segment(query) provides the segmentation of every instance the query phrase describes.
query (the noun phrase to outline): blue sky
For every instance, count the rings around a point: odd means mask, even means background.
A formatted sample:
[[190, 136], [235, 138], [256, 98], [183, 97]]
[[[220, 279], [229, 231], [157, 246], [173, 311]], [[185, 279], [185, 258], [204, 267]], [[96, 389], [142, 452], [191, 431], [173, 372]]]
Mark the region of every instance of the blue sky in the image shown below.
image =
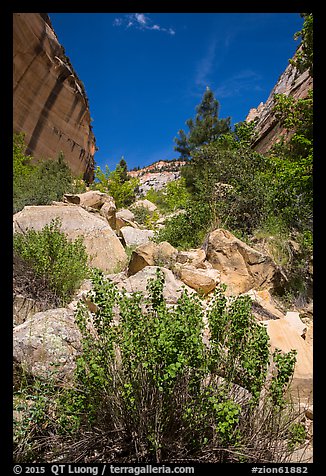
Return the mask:
[[184, 122], [195, 115], [195, 108], [200, 102], [207, 85], [211, 88], [220, 104], [220, 118], [230, 116], [233, 124], [244, 120], [250, 109], [268, 98], [271, 90], [293, 55], [299, 42], [293, 39], [294, 33], [302, 28], [303, 20], [298, 13], [48, 13], [58, 37], [86, 89], [89, 100], [93, 128], [99, 150], [95, 153], [95, 161], [103, 170], [106, 163], [112, 171], [123, 155], [129, 168], [148, 165], [158, 160], [178, 158], [178, 153], [174, 151], [174, 141], [179, 129], [187, 129]]

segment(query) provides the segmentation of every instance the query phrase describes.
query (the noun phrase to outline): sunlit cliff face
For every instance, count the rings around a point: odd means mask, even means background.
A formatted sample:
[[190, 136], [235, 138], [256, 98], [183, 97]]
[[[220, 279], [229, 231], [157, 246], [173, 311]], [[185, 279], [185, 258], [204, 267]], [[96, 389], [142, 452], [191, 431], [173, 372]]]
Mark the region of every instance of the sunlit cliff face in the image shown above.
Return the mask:
[[14, 67], [13, 80], [13, 126], [14, 132], [25, 132], [26, 152], [37, 159], [56, 159], [61, 151], [74, 174], [92, 180], [94, 168], [95, 138], [91, 128], [91, 122], [88, 102], [83, 84], [77, 76], [71, 64], [57, 38], [47, 14], [33, 13], [14, 13], [13, 18], [13, 63]]

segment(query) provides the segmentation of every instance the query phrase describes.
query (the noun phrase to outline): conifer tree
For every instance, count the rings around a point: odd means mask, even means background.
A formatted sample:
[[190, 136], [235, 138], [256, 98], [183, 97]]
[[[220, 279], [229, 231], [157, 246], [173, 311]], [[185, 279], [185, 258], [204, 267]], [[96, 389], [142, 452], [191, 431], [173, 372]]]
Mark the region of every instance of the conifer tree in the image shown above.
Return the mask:
[[191, 157], [192, 151], [201, 146], [215, 141], [220, 135], [230, 132], [230, 118], [222, 119], [218, 119], [219, 107], [219, 103], [215, 97], [213, 92], [207, 87], [200, 104], [196, 108], [196, 115], [194, 119], [189, 119], [185, 122], [189, 129], [188, 135], [183, 129], [179, 130], [178, 135], [174, 140], [177, 145], [173, 148], [180, 153], [180, 158], [184, 159], [188, 159]]

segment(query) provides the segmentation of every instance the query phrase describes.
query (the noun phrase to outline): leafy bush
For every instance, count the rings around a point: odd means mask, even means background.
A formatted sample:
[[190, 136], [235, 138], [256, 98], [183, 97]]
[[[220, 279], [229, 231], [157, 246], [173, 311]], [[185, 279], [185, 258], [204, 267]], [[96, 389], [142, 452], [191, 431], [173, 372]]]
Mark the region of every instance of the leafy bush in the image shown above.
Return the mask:
[[209, 203], [198, 202], [192, 201], [186, 206], [185, 210], [173, 217], [166, 220], [164, 228], [158, 232], [155, 238], [157, 242], [164, 241], [168, 241], [173, 246], [179, 249], [187, 249], [197, 247], [203, 240], [213, 221], [213, 212]]
[[139, 179], [128, 177], [126, 180], [126, 170], [118, 164], [114, 171], [110, 171], [107, 165], [105, 167], [105, 171], [101, 170], [100, 166], [97, 167], [95, 171], [95, 182], [92, 184], [91, 189], [107, 193], [114, 198], [117, 208], [121, 208], [129, 206], [135, 201], [137, 188], [139, 185]]
[[40, 162], [36, 164], [31, 163], [32, 157], [25, 155], [25, 150], [24, 137], [22, 134], [14, 135], [13, 150], [13, 211], [15, 213], [23, 209], [25, 205], [44, 205], [49, 204], [53, 201], [61, 201], [64, 193], [78, 193], [85, 190], [85, 183], [80, 179], [75, 179], [65, 161], [62, 153], [60, 153], [57, 160], [49, 160]]
[[218, 288], [207, 312], [207, 318], [211, 336], [209, 346], [203, 343], [204, 309], [199, 298], [185, 291], [175, 307], [167, 306], [163, 297], [164, 276], [158, 269], [156, 278], [148, 282], [146, 299], [141, 293], [128, 294], [121, 292], [96, 269], [93, 275], [93, 289], [88, 296], [98, 307], [91, 317], [85, 303], [80, 301], [75, 318], [83, 336], [83, 351], [78, 359], [75, 380], [70, 387], [59, 393], [53, 392], [55, 421], [51, 418], [51, 431], [56, 433], [46, 449], [50, 458], [60, 454], [60, 462], [84, 461], [91, 457], [96, 448], [97, 460], [139, 462], [190, 461], [233, 462], [285, 461], [293, 449], [287, 442], [290, 415], [284, 412], [284, 395], [293, 371], [293, 361], [284, 356], [282, 362], [278, 356], [278, 366], [268, 385], [269, 351], [267, 334], [264, 327], [256, 323], [251, 313], [250, 299], [245, 296], [227, 299], [224, 294], [225, 287]]
[[49, 224], [45, 226], [41, 231], [29, 230], [24, 234], [15, 233], [14, 238], [14, 252], [20, 256], [33, 269], [35, 276], [43, 281], [47, 287], [57, 295], [64, 305], [88, 274], [87, 255], [82, 238], [78, 238], [74, 241], [69, 241], [63, 232], [60, 231], [60, 221], [56, 219]]

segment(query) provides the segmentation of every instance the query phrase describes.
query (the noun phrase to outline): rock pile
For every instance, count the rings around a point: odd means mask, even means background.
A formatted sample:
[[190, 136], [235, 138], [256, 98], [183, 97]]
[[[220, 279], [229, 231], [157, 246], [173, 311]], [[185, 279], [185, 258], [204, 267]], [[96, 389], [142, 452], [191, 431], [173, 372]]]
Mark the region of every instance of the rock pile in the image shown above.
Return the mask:
[[[311, 318], [306, 318], [304, 323], [297, 312], [285, 313], [272, 296], [273, 288], [279, 285], [280, 276], [278, 268], [270, 257], [249, 246], [224, 229], [216, 229], [209, 234], [202, 248], [185, 251], [179, 251], [167, 242], [155, 243], [152, 239], [155, 232], [146, 229], [135, 221], [135, 214], [130, 209], [117, 211], [112, 197], [99, 192], [91, 191], [78, 195], [66, 194], [63, 202], [45, 206], [28, 206], [13, 216], [14, 233], [24, 233], [29, 229], [40, 230], [53, 219], [58, 217], [62, 223], [61, 229], [71, 240], [82, 235], [91, 265], [100, 268], [119, 288], [131, 293], [138, 291], [145, 293], [148, 279], [155, 277], [157, 266], [161, 268], [165, 276], [164, 297], [169, 305], [175, 304], [184, 288], [205, 298], [202, 303], [209, 302], [211, 294], [219, 283], [227, 284], [227, 295], [249, 294], [253, 303], [252, 310], [258, 321], [267, 328], [272, 349], [277, 348], [285, 352], [295, 348], [297, 352], [297, 363], [291, 388], [293, 395], [300, 392], [300, 396], [309, 399], [312, 393], [312, 339], [305, 340], [309, 333]], [[80, 349], [80, 337], [73, 318], [73, 312], [79, 299], [85, 298], [85, 291], [81, 290], [72, 303], [65, 308], [38, 311], [37, 304], [29, 301], [24, 304], [22, 295], [14, 303], [15, 316], [14, 325], [14, 360], [35, 375], [44, 375], [54, 366], [58, 368], [60, 377], [69, 378], [74, 367], [74, 361]], [[147, 201], [139, 201], [133, 210], [139, 206], [146, 207], [152, 214], [156, 209], [155, 205]], [[124, 246], [133, 250], [129, 261]], [[96, 312], [96, 308], [90, 308], [90, 312]], [[84, 288], [90, 289], [90, 282]]]

